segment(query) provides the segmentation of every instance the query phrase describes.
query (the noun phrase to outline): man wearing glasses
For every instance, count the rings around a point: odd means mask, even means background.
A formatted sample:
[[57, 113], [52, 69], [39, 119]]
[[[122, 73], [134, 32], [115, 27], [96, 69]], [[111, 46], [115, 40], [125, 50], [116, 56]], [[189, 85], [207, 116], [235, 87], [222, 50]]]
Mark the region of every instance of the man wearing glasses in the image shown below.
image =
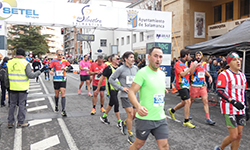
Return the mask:
[[56, 52], [57, 58], [52, 60], [52, 61], [49, 67], [51, 69], [50, 73], [53, 77], [53, 80], [55, 92], [55, 101], [56, 105], [55, 108], [55, 112], [58, 112], [58, 107], [59, 95], [59, 91], [61, 91], [61, 100], [62, 110], [61, 115], [63, 116], [67, 116], [65, 109], [66, 101], [65, 95], [66, 83], [67, 78], [66, 77], [66, 66], [70, 66], [70, 64], [67, 60], [63, 59], [63, 51], [61, 50], [57, 50]]

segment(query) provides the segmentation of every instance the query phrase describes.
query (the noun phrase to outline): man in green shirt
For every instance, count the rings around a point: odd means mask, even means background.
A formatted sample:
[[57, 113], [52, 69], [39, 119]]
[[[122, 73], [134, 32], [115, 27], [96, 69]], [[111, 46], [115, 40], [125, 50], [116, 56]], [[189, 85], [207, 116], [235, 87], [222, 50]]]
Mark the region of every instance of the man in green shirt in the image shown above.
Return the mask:
[[[165, 92], [167, 92], [165, 82], [166, 78], [165, 73], [159, 70], [160, 65], [162, 61], [163, 55], [162, 49], [159, 47], [153, 47], [149, 52], [148, 58], [149, 62], [148, 66], [145, 67], [138, 71], [128, 93], [129, 100], [130, 100], [134, 107], [135, 106], [137, 111], [136, 116], [136, 138], [134, 142], [130, 147], [129, 150], [136, 150], [141, 148], [144, 144], [149, 134], [151, 133], [155, 136], [158, 146], [159, 150], [168, 150], [169, 147], [168, 142], [168, 129], [166, 117], [164, 109], [165, 96]], [[140, 104], [138, 101], [135, 94], [139, 91]]]

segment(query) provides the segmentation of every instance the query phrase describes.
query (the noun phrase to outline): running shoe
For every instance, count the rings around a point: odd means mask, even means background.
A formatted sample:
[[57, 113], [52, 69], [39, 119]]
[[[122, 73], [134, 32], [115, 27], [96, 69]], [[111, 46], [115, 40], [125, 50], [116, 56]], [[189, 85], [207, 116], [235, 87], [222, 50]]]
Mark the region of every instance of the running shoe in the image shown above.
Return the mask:
[[195, 127], [196, 126], [192, 124], [191, 121], [187, 121], [189, 122], [184, 123], [186, 122], [183, 122], [183, 125], [190, 128], [194, 129]]
[[55, 112], [58, 112], [58, 106], [55, 106]]
[[96, 109], [94, 108], [92, 108], [91, 115], [95, 115], [96, 113]]
[[223, 150], [219, 147], [221, 146], [217, 146], [213, 149], [216, 150]]
[[107, 118], [108, 117], [100, 117], [101, 122], [103, 122], [105, 124], [110, 124], [110, 123]]
[[170, 109], [168, 109], [172, 119], [175, 120], [175, 114], [171, 112], [172, 107], [171, 109], [170, 107]]
[[92, 97], [93, 96], [89, 91], [88, 96]]
[[129, 135], [128, 138], [128, 142], [132, 145], [134, 143], [135, 139], [134, 135], [132, 134], [133, 135]]
[[207, 118], [206, 123], [210, 125], [214, 125], [215, 123], [215, 121], [210, 120], [212, 119], [208, 119]]
[[50, 81], [50, 78], [48, 78], [48, 81]]
[[127, 125], [124, 124], [124, 121], [122, 121], [121, 124], [121, 132], [123, 135], [127, 135]]
[[120, 122], [118, 122], [117, 125], [118, 128], [121, 129], [122, 121]]
[[9, 122], [8, 127], [10, 129], [14, 127], [14, 123], [10, 124]]
[[68, 116], [67, 115], [65, 110], [61, 112], [61, 115], [64, 117]]
[[100, 111], [104, 113], [105, 113], [105, 111], [104, 107], [101, 107]]
[[47, 80], [46, 76], [45, 79], [46, 80]]
[[189, 116], [189, 120], [192, 120], [192, 118], [193, 117]]
[[81, 95], [81, 90], [79, 89], [78, 91], [78, 95]]
[[19, 124], [18, 123], [17, 128], [24, 128], [30, 126], [30, 124], [28, 123], [22, 123], [24, 124]]

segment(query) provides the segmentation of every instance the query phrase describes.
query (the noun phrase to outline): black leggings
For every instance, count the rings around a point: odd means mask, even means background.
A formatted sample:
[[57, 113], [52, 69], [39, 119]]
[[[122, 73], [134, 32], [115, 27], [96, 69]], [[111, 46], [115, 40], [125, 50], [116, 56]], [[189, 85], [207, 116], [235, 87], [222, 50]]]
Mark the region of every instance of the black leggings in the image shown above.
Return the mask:
[[118, 91], [112, 90], [110, 90], [110, 97], [109, 106], [111, 106], [111, 108], [114, 104], [114, 111], [115, 113], [119, 112], [119, 102], [117, 97], [118, 93]]
[[49, 72], [44, 72], [45, 76], [45, 79], [47, 76], [49, 80], [50, 76], [49, 78]]

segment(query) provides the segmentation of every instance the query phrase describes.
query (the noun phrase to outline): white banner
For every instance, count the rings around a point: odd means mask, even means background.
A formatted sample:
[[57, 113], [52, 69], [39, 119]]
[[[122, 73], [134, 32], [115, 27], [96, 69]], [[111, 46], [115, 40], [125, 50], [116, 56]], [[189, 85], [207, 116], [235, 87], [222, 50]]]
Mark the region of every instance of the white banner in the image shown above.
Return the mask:
[[59, 0], [8, 0], [2, 2], [0, 6], [0, 20], [6, 21], [7, 23], [16, 24], [46, 25], [49, 26], [73, 27], [77, 27], [79, 28], [83, 27], [88, 28], [106, 29], [135, 30], [139, 30], [143, 31], [148, 30], [163, 30], [171, 33], [172, 17], [172, 12], [164, 12], [147, 10], [119, 8], [110, 7], [102, 6], [93, 6], [84, 4], [74, 3], [63, 3]]

